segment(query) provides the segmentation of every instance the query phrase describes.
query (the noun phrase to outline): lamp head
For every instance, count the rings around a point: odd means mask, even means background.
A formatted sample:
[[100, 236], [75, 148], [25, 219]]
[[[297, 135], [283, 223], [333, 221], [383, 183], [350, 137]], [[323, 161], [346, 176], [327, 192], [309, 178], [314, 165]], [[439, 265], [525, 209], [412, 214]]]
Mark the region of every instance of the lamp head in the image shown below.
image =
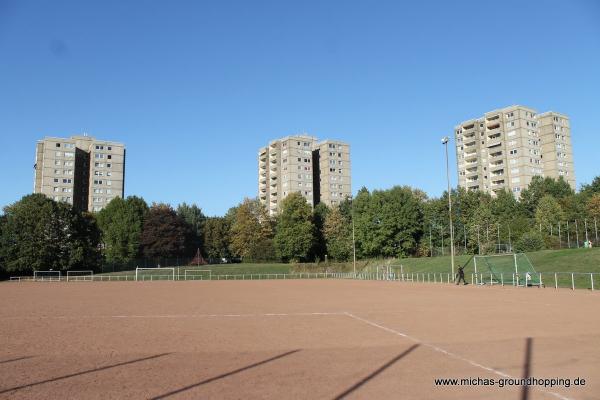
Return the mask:
[[449, 139], [447, 136], [443, 137], [441, 140], [442, 144], [444, 144], [448, 143]]

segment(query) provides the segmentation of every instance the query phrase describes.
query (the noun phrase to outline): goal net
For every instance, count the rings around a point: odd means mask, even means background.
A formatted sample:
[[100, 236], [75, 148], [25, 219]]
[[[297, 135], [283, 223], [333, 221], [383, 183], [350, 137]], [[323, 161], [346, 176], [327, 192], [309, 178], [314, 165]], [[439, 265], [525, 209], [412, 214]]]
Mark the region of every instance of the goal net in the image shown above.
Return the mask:
[[92, 270], [81, 270], [77, 271], [73, 270], [69, 270], [68, 272], [67, 270], [67, 282], [72, 281], [91, 281], [93, 280], [93, 276], [94, 274]]
[[184, 280], [212, 280], [212, 270], [202, 269], [185, 269], [184, 272]]
[[540, 286], [542, 283], [539, 275], [528, 258], [525, 254], [520, 253], [518, 254], [509, 254], [485, 256], [475, 256], [474, 260], [475, 274], [479, 283], [496, 284], [509, 284], [517, 286]]
[[142, 268], [138, 267], [137, 266], [135, 278], [137, 282], [138, 280], [142, 281], [167, 280], [175, 280], [175, 268], [171, 267]]
[[55, 271], [52, 270], [48, 271], [34, 271], [34, 281], [60, 281], [61, 279], [61, 272], [59, 271]]

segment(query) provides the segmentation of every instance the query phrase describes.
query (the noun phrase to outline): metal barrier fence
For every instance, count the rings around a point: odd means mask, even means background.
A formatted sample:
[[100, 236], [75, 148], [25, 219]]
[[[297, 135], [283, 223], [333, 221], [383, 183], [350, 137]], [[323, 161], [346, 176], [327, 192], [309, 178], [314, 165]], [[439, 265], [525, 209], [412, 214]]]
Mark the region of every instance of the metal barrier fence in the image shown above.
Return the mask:
[[[382, 281], [391, 281], [415, 283], [448, 284], [453, 284], [455, 280], [450, 273], [417, 272], [411, 273], [361, 273], [355, 274], [338, 272], [306, 273], [232, 274], [216, 274], [212, 273], [208, 275], [173, 274], [164, 272], [160, 274], [141, 274], [136, 278], [135, 274], [90, 275], [70, 276], [63, 276], [50, 280], [34, 276], [24, 277], [10, 277], [11, 282], [68, 282], [143, 281], [162, 281], [167, 280], [186, 281], [209, 280], [280, 280], [303, 279], [348, 279]], [[503, 286], [552, 288], [585, 289], [593, 291], [600, 289], [600, 273], [545, 272], [521, 276], [515, 274], [507, 275], [503, 274], [497, 275], [486, 273], [471, 274], [471, 284], [478, 286]]]

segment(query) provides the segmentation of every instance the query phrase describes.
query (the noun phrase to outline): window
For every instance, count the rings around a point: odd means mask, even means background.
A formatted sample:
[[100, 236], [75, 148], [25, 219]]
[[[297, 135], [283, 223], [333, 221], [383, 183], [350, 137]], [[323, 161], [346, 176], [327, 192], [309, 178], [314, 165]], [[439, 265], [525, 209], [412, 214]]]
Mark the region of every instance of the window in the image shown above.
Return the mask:
[[65, 157], [74, 157], [74, 153], [72, 152], [66, 152], [64, 153]]
[[112, 194], [112, 189], [106, 189], [106, 194]]
[[107, 171], [106, 174], [106, 176], [112, 176], [112, 173], [109, 171]]
[[56, 143], [56, 147], [58, 148], [62, 145], [60, 143]]
[[99, 185], [103, 184], [103, 181], [101, 180], [94, 180], [94, 184], [98, 184]]
[[59, 179], [58, 178], [54, 178], [54, 183], [58, 183], [59, 181]]
[[60, 157], [62, 156], [62, 152], [58, 151], [56, 153], [55, 151], [55, 155], [56, 157]]
[[54, 170], [54, 174], [57, 175], [55, 174], [60, 174], [61, 172], [61, 170]]
[[107, 155], [107, 159], [111, 159], [113, 157], [111, 155]]
[[70, 183], [68, 184], [72, 183], [72, 179], [68, 178], [70, 179], [63, 179], [62, 182], [65, 183]]
[[106, 166], [107, 168], [111, 168], [112, 164], [111, 163], [107, 163]]
[[106, 148], [110, 151], [113, 149], [111, 148], [113, 147], [109, 146]]
[[55, 192], [59, 192], [59, 187], [54, 187], [53, 190]]
[[64, 147], [70, 149], [74, 149], [75, 147], [75, 145], [71, 143], [69, 144], [70, 143], [66, 143], [65, 142]]
[[514, 150], [509, 150], [511, 151], [508, 153], [512, 155], [517, 154], [517, 149], [512, 149]]

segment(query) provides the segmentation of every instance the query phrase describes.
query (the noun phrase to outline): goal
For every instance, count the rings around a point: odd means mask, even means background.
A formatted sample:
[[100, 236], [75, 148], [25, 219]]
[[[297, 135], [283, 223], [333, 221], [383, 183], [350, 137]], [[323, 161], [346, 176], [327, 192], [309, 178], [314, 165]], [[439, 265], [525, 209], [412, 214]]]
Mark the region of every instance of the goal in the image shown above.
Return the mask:
[[34, 281], [60, 281], [61, 279], [61, 271], [55, 271], [51, 270], [49, 271], [34, 271]]
[[67, 273], [66, 278], [67, 282], [72, 281], [93, 281], [93, 276], [94, 274], [92, 270], [78, 270], [80, 271], [72, 270], [68, 270]]
[[506, 254], [482, 256], [474, 256], [474, 264], [475, 276], [479, 284], [509, 284], [517, 286], [541, 286], [542, 282], [540, 276], [536, 271], [533, 265], [525, 254], [521, 253], [515, 253], [511, 254]]
[[184, 270], [184, 280], [212, 280], [212, 270], [202, 269], [188, 269]]
[[147, 280], [151, 281], [156, 280], [175, 280], [175, 268], [171, 267], [139, 268], [141, 267], [137, 267], [136, 270], [135, 280], [137, 281], [139, 280], [143, 281]]

